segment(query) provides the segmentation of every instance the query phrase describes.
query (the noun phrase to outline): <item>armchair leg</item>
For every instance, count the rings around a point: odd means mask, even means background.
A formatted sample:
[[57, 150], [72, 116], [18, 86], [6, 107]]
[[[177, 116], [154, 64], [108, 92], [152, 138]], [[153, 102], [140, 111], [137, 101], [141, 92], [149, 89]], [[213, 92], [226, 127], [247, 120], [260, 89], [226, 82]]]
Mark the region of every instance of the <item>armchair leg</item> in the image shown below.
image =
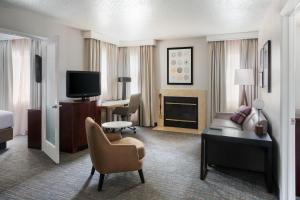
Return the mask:
[[95, 171], [95, 169], [96, 168], [92, 167], [91, 172], [91, 176], [93, 176]]
[[101, 173], [100, 172], [100, 176], [98, 184], [98, 191], [101, 191], [102, 189], [104, 178], [105, 175]]
[[142, 183], [144, 184], [145, 182], [143, 173], [142, 169], [139, 169], [138, 172]]

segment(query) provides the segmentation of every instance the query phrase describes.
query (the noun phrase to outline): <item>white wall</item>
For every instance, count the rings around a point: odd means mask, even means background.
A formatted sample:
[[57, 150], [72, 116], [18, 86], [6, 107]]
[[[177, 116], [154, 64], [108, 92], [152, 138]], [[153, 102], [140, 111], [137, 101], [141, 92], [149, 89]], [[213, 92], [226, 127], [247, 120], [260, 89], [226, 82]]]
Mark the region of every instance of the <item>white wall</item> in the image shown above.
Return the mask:
[[275, 159], [275, 179], [281, 189], [281, 159], [280, 155], [281, 147], [281, 137], [285, 135], [281, 133], [281, 37], [282, 33], [281, 32], [282, 22], [281, 18], [280, 13], [283, 3], [278, 0], [274, 0], [267, 13], [263, 21], [263, 25], [259, 32], [259, 50], [267, 40], [271, 40], [271, 47], [272, 45], [271, 54], [271, 83], [272, 89], [271, 93], [267, 93], [267, 89], [260, 89], [259, 93], [261, 98], [265, 101], [265, 106], [264, 110], [270, 122], [271, 126], [271, 132], [273, 136], [275, 148], [275, 153], [274, 151]]
[[[208, 91], [209, 83], [208, 50], [208, 45], [205, 37], [199, 37], [195, 38], [190, 38], [171, 40], [161, 40], [157, 41], [157, 44], [155, 48], [155, 52], [154, 56], [155, 58], [154, 69], [156, 89], [155, 88], [156, 93], [156, 97], [157, 97], [161, 88], [190, 88], [206, 90]], [[188, 46], [193, 46], [193, 85], [167, 85], [167, 48], [174, 47], [186, 47]], [[157, 119], [157, 112], [156, 111], [155, 115], [155, 119]], [[156, 106], [158, 102], [155, 102]]]
[[59, 36], [59, 59], [58, 63], [59, 71], [59, 99], [61, 100], [66, 99], [65, 73], [67, 69], [78, 70], [82, 70], [84, 66], [84, 41], [80, 30], [68, 27], [60, 24], [56, 22], [45, 16], [33, 13], [29, 11], [23, 10], [7, 7], [0, 7], [0, 28], [16, 31], [22, 32], [39, 36], [48, 37]]

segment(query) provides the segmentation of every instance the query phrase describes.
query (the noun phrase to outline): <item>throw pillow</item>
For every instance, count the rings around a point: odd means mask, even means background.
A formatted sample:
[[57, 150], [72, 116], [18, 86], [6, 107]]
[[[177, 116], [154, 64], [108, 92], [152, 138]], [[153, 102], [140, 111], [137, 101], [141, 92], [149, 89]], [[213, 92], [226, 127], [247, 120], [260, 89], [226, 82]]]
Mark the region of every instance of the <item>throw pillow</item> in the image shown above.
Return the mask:
[[240, 107], [238, 111], [237, 111], [230, 117], [231, 121], [232, 121], [240, 125], [242, 125], [246, 118], [251, 112], [251, 107], [243, 106], [241, 107]]

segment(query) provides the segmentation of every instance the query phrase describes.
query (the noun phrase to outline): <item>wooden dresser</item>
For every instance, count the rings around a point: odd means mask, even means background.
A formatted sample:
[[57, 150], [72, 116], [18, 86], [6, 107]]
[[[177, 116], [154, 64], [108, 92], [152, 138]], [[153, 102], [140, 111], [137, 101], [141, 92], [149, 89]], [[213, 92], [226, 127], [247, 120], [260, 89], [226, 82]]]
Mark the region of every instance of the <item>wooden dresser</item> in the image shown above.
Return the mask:
[[99, 123], [98, 112], [98, 108], [95, 101], [74, 101], [70, 102], [60, 102], [61, 107], [60, 110], [60, 151], [71, 153], [73, 153], [83, 149], [87, 148], [87, 141], [85, 129], [85, 120], [87, 117], [91, 117]]

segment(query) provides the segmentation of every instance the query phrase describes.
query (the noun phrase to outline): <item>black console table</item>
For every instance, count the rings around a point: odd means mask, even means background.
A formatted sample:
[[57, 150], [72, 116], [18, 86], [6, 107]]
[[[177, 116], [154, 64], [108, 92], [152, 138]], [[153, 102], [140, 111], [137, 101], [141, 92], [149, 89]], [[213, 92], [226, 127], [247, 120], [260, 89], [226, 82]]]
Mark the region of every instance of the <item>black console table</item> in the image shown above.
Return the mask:
[[[257, 136], [254, 132], [250, 132], [237, 130], [233, 129], [225, 128], [221, 130], [209, 129], [205, 129], [202, 134], [201, 139], [201, 169], [200, 176], [201, 180], [204, 180], [207, 174], [207, 165], [219, 165], [240, 168], [245, 169], [252, 164], [256, 165], [260, 163], [260, 166], [253, 166], [258, 169], [262, 168], [265, 175], [267, 188], [269, 192], [272, 192], [272, 168], [272, 140], [268, 134], [262, 137]], [[251, 157], [258, 161], [255, 163], [251, 161]], [[250, 163], [245, 163], [250, 160]]]

